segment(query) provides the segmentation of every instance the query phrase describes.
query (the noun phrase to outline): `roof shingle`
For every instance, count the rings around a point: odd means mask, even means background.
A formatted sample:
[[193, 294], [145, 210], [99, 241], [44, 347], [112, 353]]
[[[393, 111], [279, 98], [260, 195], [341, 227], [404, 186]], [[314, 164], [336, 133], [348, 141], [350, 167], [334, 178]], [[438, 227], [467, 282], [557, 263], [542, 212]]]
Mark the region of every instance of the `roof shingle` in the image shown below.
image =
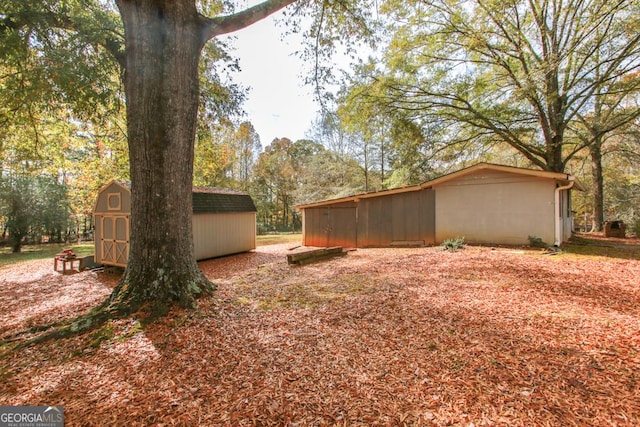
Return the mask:
[[193, 213], [223, 213], [246, 212], [256, 212], [257, 210], [252, 199], [248, 194], [239, 192], [231, 191], [227, 189], [209, 189], [195, 188], [192, 194], [193, 206]]

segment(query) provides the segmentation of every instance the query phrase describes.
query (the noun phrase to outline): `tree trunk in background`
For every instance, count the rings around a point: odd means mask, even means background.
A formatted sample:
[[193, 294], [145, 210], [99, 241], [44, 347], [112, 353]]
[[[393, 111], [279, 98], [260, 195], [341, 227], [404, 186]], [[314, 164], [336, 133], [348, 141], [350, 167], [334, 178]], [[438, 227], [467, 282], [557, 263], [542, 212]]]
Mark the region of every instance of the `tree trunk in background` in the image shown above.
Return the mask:
[[126, 44], [125, 89], [127, 101], [128, 141], [130, 159], [132, 204], [130, 227], [130, 252], [128, 264], [122, 279], [110, 298], [111, 305], [133, 311], [148, 301], [161, 307], [175, 300], [184, 306], [193, 306], [195, 297], [214, 288], [201, 272], [193, 256], [192, 205], [193, 158], [199, 91], [198, 80], [198, 66], [202, 45], [201, 24], [193, 1], [145, 1], [117, 0], [124, 24]]
[[546, 142], [547, 146], [547, 151], [546, 168], [544, 169], [554, 172], [559, 172], [563, 173], [565, 168], [565, 160], [563, 157], [563, 149], [564, 145], [563, 140], [563, 135], [558, 132], [551, 140]]
[[589, 150], [591, 161], [591, 171], [593, 183], [593, 222], [592, 231], [603, 231], [604, 215], [604, 202], [603, 179], [602, 154], [601, 148], [602, 146], [602, 137], [598, 135], [590, 146], [589, 144]]

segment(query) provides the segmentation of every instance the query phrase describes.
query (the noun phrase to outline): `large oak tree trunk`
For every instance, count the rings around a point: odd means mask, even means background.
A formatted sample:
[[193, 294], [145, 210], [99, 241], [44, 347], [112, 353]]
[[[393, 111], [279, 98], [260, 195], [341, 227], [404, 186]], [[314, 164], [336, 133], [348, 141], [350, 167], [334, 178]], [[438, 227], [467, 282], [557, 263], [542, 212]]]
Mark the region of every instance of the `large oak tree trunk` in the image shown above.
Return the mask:
[[193, 2], [169, 0], [153, 1], [117, 0], [124, 24], [126, 43], [125, 88], [127, 104], [128, 138], [130, 161], [132, 202], [130, 228], [130, 256], [123, 278], [109, 300], [112, 306], [133, 310], [148, 302], [161, 305], [176, 301], [185, 306], [193, 306], [195, 296], [215, 289], [201, 272], [193, 256], [192, 203], [193, 156], [199, 92], [198, 81], [198, 65], [202, 46], [201, 23]]

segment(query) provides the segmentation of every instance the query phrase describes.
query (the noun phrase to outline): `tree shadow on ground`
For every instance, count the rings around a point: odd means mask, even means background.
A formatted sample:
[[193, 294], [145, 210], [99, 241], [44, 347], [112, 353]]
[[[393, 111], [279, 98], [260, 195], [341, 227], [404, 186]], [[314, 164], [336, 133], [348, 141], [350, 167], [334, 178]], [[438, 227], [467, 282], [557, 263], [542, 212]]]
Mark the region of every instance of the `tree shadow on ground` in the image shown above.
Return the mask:
[[31, 261], [26, 270], [21, 270], [18, 265], [3, 270], [5, 277], [0, 284], [0, 304], [3, 308], [0, 318], [0, 336], [5, 337], [38, 326], [64, 321], [83, 314], [90, 309], [100, 304], [111, 292], [121, 276], [102, 272], [86, 271], [63, 274], [54, 271], [49, 260]]
[[253, 269], [261, 265], [284, 261], [286, 256], [280, 252], [271, 252], [260, 247], [252, 251], [205, 260], [198, 262], [199, 267], [208, 279], [212, 281], [229, 279], [249, 269]]

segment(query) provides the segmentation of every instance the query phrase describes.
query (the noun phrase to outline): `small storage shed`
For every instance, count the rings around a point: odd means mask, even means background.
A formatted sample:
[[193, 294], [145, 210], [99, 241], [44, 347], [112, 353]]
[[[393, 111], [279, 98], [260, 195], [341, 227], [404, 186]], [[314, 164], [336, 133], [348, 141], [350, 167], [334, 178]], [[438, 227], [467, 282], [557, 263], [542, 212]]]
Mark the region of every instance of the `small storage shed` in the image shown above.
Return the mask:
[[[193, 233], [195, 258], [199, 260], [248, 251], [256, 248], [256, 209], [252, 199], [248, 194], [228, 189], [208, 188], [195, 187], [193, 191]], [[123, 267], [127, 264], [129, 252], [129, 229], [131, 209], [131, 192], [129, 183], [114, 180], [101, 188], [98, 194], [94, 211], [95, 264], [100, 264]]]
[[529, 244], [529, 236], [540, 238], [549, 244], [559, 244], [571, 236], [572, 226], [570, 190], [576, 185], [574, 178], [567, 174], [484, 163], [481, 163], [421, 184], [296, 206], [302, 211], [303, 225], [303, 244], [309, 246], [378, 247], [439, 244], [448, 239], [463, 236], [468, 243], [487, 244]]

